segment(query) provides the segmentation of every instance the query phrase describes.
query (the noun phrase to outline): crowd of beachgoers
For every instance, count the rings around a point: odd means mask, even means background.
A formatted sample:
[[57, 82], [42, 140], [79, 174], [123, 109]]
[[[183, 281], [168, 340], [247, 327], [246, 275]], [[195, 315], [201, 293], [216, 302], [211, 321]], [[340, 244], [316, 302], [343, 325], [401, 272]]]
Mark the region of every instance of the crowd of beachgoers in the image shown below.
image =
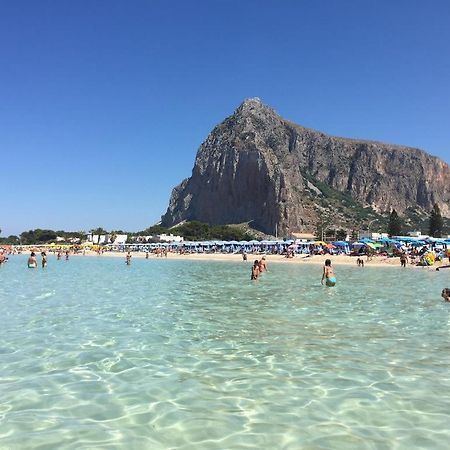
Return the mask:
[[393, 258], [398, 258], [402, 266], [407, 264], [425, 266], [432, 266], [447, 259], [450, 263], [450, 240], [429, 238], [422, 240], [406, 237], [400, 237], [395, 239], [385, 238], [377, 240], [363, 239], [355, 242], [341, 241], [326, 242], [322, 241], [267, 240], [259, 241], [212, 241], [165, 243], [148, 243], [113, 245], [94, 245], [89, 243], [78, 245], [68, 245], [46, 244], [26, 246], [6, 246], [0, 247], [0, 254], [5, 258], [7, 254], [22, 253], [33, 251], [51, 253], [58, 256], [70, 254], [81, 255], [93, 255], [124, 253], [130, 252], [148, 257], [150, 255], [160, 257], [171, 255], [276, 255], [291, 259], [318, 256], [354, 256], [358, 257], [359, 264], [375, 260], [386, 261]]
[[[62, 245], [0, 246], [0, 266], [6, 263], [10, 255], [21, 254], [29, 255], [26, 263], [29, 268], [47, 267], [48, 256], [53, 255], [58, 260], [69, 260], [70, 255], [101, 256], [125, 256], [126, 265], [131, 265], [132, 256], [143, 257], [147, 259], [155, 257], [167, 258], [168, 256], [181, 258], [224, 259], [237, 258], [247, 261], [249, 257], [254, 260], [251, 270], [251, 280], [257, 280], [267, 269], [267, 259], [269, 255], [274, 262], [284, 260], [305, 262], [309, 261], [323, 264], [322, 283], [332, 288], [337, 282], [331, 262], [332, 257], [336, 263], [355, 263], [359, 266], [399, 263], [400, 267], [412, 266], [433, 267], [437, 270], [450, 267], [450, 241], [441, 239], [420, 240], [411, 238], [385, 239], [377, 241], [366, 239], [351, 243], [344, 241], [336, 241], [328, 243], [321, 241], [304, 242], [294, 241], [252, 241], [243, 243], [236, 241], [218, 241], [150, 244], [110, 245]], [[450, 288], [443, 288], [441, 295], [446, 301], [450, 301]]]

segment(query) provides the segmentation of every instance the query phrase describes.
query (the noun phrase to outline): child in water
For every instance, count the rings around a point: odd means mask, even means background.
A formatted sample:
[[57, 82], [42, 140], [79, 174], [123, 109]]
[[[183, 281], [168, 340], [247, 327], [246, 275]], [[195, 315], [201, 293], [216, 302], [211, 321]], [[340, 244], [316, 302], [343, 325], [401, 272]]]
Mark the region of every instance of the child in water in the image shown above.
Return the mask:
[[331, 261], [330, 259], [326, 259], [325, 264], [323, 268], [323, 273], [321, 281], [322, 286], [325, 279], [326, 285], [330, 287], [335, 286], [336, 282], [336, 278], [332, 267], [331, 266]]

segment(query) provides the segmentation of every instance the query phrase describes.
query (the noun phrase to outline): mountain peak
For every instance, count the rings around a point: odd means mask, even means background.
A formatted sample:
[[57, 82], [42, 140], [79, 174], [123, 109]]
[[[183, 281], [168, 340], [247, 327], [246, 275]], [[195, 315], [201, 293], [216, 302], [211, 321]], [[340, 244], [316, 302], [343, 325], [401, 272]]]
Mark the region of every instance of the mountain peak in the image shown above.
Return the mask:
[[325, 210], [336, 225], [350, 229], [374, 218], [374, 214], [389, 211], [394, 207], [403, 215], [409, 210], [429, 210], [437, 202], [443, 216], [450, 217], [450, 174], [448, 166], [438, 159], [409, 148], [365, 141], [357, 141], [333, 137], [320, 132], [309, 131], [284, 119], [257, 98], [248, 98], [242, 102], [233, 114], [216, 127], [198, 150], [192, 175], [173, 190], [168, 209], [162, 220], [164, 226], [171, 226], [184, 220], [198, 220], [212, 224], [223, 224], [251, 222], [254, 228], [272, 234], [275, 229], [288, 235], [290, 231], [312, 231], [321, 220]]
[[258, 106], [263, 105], [260, 98], [258, 97], [252, 97], [254, 98], [250, 98], [244, 99], [244, 100], [241, 105], [242, 106], [246, 105], [253, 106]]
[[235, 111], [234, 116], [253, 117], [258, 117], [262, 119], [270, 117], [278, 117], [278, 114], [269, 106], [263, 103], [260, 98], [256, 97], [245, 99]]

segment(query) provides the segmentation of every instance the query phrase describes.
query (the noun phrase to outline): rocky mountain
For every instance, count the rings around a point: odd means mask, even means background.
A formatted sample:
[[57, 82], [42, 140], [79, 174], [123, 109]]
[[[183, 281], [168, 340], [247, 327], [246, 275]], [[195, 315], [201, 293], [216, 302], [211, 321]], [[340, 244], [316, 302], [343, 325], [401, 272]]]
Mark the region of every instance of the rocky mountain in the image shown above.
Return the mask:
[[213, 224], [234, 224], [246, 222], [252, 227], [268, 234], [286, 235], [296, 231], [311, 231], [316, 229], [318, 223], [325, 220], [335, 226], [350, 228], [362, 228], [393, 208], [403, 215], [431, 210], [434, 203], [438, 204], [444, 217], [450, 217], [450, 168], [445, 162], [418, 149], [375, 142], [334, 137], [287, 121], [258, 99], [248, 99], [242, 103], [232, 115], [216, 126], [199, 148], [191, 176], [173, 189], [168, 210], [162, 218], [162, 226], [172, 226], [183, 221], [197, 220]]

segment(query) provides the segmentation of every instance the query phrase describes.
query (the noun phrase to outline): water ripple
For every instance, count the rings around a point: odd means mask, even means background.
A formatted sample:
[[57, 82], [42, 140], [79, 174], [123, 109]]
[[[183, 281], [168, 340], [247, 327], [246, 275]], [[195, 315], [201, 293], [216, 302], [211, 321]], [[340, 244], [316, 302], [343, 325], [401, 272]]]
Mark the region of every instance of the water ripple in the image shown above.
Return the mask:
[[338, 284], [334, 290], [320, 287], [320, 267], [273, 264], [258, 284], [248, 281], [249, 265], [232, 263], [137, 260], [126, 268], [121, 260], [103, 258], [72, 258], [68, 263], [51, 259], [46, 271], [26, 271], [24, 257], [13, 257], [1, 272], [0, 302], [3, 312], [0, 330], [0, 448], [67, 449], [119, 448], [184, 449], [408, 449], [412, 448], [447, 449], [450, 438], [450, 327], [450, 306], [440, 301], [439, 292], [446, 280], [441, 272], [338, 267]]

